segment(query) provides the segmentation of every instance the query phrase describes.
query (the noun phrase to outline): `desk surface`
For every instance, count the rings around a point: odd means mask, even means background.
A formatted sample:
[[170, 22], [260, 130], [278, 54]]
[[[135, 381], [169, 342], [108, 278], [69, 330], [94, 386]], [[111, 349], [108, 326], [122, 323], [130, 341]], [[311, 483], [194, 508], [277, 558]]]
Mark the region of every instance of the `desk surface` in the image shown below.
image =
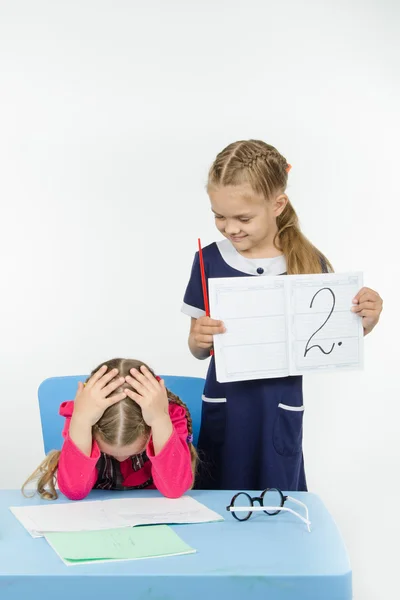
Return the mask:
[[[237, 522], [225, 509], [232, 497], [232, 491], [193, 491], [191, 495], [223, 516], [224, 522], [174, 526], [175, 531], [198, 552], [190, 555], [142, 560], [71, 566], [65, 566], [44, 538], [33, 539], [12, 514], [8, 507], [46, 503], [38, 498], [27, 500], [17, 491], [0, 491], [0, 596], [2, 600], [40, 599], [44, 597], [68, 600], [93, 597], [100, 600], [123, 594], [128, 599], [186, 600], [196, 598], [228, 600], [263, 598], [270, 600], [351, 600], [351, 569], [346, 549], [334, 521], [318, 495], [300, 492], [290, 494], [307, 504], [312, 525], [311, 534], [301, 521], [288, 513], [271, 516], [256, 512], [247, 522]], [[93, 491], [88, 499], [93, 500], [120, 497], [151, 497], [159, 495], [157, 491], [112, 492]], [[69, 501], [61, 496], [57, 502]]]

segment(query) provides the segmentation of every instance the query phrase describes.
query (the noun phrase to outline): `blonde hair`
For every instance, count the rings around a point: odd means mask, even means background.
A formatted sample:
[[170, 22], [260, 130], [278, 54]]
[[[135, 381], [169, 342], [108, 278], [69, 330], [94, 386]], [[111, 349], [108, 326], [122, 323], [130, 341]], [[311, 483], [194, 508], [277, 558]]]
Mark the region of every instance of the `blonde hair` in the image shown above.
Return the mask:
[[[126, 446], [131, 444], [144, 435], [149, 436], [151, 430], [144, 420], [141, 409], [138, 404], [129, 398], [126, 398], [109, 407], [92, 429], [92, 435], [97, 437], [111, 445]], [[25, 488], [31, 481], [37, 481], [36, 491], [43, 499], [54, 500], [58, 497], [55, 487], [60, 451], [53, 450], [46, 457], [36, 470], [32, 473], [22, 486], [22, 492], [27, 497], [33, 497], [35, 491], [30, 496], [25, 493]], [[107, 366], [107, 370], [118, 369], [118, 376], [128, 377], [132, 368], [138, 369], [142, 366], [146, 366], [154, 375], [153, 371], [141, 361], [129, 359], [113, 359], [103, 363], [94, 369], [88, 379], [103, 366]], [[178, 396], [167, 390], [169, 401], [183, 407], [186, 412], [188, 435], [192, 439], [193, 434], [192, 419], [188, 408]], [[192, 442], [188, 440], [191, 457], [193, 480], [195, 475], [197, 462], [197, 452]], [[125, 382], [115, 393], [128, 387], [134, 389]]]
[[[258, 140], [236, 141], [229, 145], [218, 154], [209, 172], [207, 188], [228, 185], [234, 186], [248, 183], [255, 193], [263, 195], [266, 200], [270, 200], [274, 194], [286, 192], [288, 173], [291, 167], [284, 157], [272, 146]], [[328, 259], [301, 233], [298, 217], [289, 200], [283, 211], [277, 218], [277, 231], [274, 241], [275, 247], [284, 254], [286, 261], [288, 274], [303, 274], [320, 273], [324, 271], [334, 271]]]

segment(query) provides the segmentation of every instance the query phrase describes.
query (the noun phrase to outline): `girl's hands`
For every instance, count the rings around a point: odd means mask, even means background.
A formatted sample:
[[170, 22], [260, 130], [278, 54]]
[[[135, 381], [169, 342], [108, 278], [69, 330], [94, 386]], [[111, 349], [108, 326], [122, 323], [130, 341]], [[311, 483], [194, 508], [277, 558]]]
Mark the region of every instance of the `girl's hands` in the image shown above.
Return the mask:
[[203, 317], [197, 318], [191, 330], [191, 336], [195, 346], [200, 349], [211, 349], [213, 345], [213, 335], [221, 334], [225, 332], [225, 328], [222, 322], [203, 315]]
[[125, 391], [115, 394], [112, 393], [125, 382], [124, 377], [116, 378], [118, 372], [117, 368], [107, 372], [107, 366], [104, 365], [93, 375], [85, 385], [81, 382], [78, 383], [78, 390], [75, 399], [73, 419], [80, 422], [93, 427], [102, 416], [106, 409], [110, 406], [120, 401], [126, 397]]
[[363, 287], [356, 296], [353, 301], [354, 305], [352, 311], [361, 317], [364, 330], [364, 336], [371, 332], [378, 322], [383, 308], [383, 301], [377, 292], [369, 288]]
[[126, 395], [137, 403], [141, 407], [143, 417], [148, 426], [152, 428], [164, 421], [170, 421], [168, 406], [168, 398], [166, 389], [163, 380], [158, 381], [146, 367], [142, 366], [139, 370], [131, 369], [131, 376], [126, 377], [126, 382], [133, 387], [135, 391], [125, 388]]

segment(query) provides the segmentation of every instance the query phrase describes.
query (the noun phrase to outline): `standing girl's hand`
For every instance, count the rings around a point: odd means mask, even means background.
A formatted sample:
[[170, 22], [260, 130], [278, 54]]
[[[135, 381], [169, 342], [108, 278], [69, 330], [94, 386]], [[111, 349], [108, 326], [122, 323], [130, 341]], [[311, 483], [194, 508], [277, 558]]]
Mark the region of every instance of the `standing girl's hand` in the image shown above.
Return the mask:
[[124, 377], [120, 377], [112, 381], [118, 375], [118, 369], [113, 369], [107, 373], [107, 366], [104, 365], [93, 375], [85, 385], [81, 382], [78, 383], [78, 390], [75, 399], [73, 419], [91, 426], [98, 422], [108, 407], [120, 401], [126, 397], [125, 391], [113, 395], [113, 392], [125, 382]]
[[213, 336], [224, 333], [226, 331], [223, 323], [222, 322], [211, 318], [207, 316], [204, 316], [196, 319], [192, 317], [189, 338], [189, 347], [192, 354], [199, 359], [204, 359], [210, 356], [210, 351], [213, 346]]
[[134, 369], [130, 370], [131, 376], [126, 376], [126, 382], [133, 387], [135, 391], [126, 388], [125, 391], [127, 396], [133, 400], [141, 407], [143, 418], [149, 427], [153, 427], [155, 423], [165, 419], [169, 419], [168, 400], [167, 392], [163, 381], [158, 379], [143, 365], [140, 370]]
[[378, 322], [383, 308], [383, 301], [377, 292], [369, 288], [363, 287], [356, 296], [353, 301], [354, 305], [352, 311], [362, 317], [362, 322], [364, 330], [364, 336], [371, 332]]
[[225, 328], [222, 322], [211, 318], [206, 315], [195, 320], [191, 328], [191, 336], [196, 347], [203, 349], [211, 349], [213, 344], [213, 336], [219, 334], [225, 333]]

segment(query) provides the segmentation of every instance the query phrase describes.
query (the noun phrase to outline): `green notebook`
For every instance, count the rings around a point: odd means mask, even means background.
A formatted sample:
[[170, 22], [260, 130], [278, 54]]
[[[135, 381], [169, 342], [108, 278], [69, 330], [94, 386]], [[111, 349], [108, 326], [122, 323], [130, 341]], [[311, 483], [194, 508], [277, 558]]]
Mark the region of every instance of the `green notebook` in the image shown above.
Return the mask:
[[72, 565], [97, 562], [151, 558], [194, 553], [194, 549], [189, 546], [167, 525], [156, 525], [152, 526], [142, 526], [105, 530], [74, 532], [59, 532], [49, 533], [45, 535], [49, 544], [67, 565]]

